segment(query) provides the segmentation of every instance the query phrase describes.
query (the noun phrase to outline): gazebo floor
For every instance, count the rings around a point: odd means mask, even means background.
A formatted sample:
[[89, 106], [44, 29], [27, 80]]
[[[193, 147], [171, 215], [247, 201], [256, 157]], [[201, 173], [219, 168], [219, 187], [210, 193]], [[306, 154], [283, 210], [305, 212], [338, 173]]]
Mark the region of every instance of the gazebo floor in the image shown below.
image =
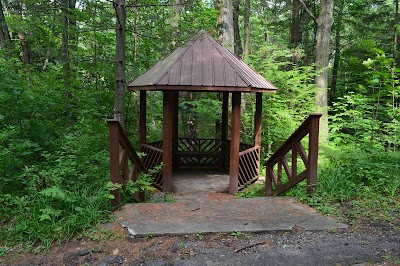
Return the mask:
[[210, 193], [227, 193], [229, 186], [229, 174], [227, 171], [212, 169], [180, 169], [175, 171], [174, 171], [172, 179], [172, 192], [176, 194]]

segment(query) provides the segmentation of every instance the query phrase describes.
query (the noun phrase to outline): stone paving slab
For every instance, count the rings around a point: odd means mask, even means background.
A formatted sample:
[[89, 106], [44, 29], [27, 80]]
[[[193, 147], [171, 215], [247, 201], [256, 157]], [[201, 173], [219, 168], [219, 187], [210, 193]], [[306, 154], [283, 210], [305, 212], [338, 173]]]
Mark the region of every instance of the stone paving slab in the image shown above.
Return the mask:
[[204, 233], [229, 233], [237, 231], [246, 232], [284, 231], [299, 228], [306, 230], [324, 230], [347, 227], [347, 225], [338, 222], [331, 217], [324, 216], [306, 205], [297, 203], [293, 198], [281, 197], [246, 198], [237, 199], [227, 194], [219, 193], [205, 195], [197, 195], [175, 196], [176, 202], [166, 203], [150, 203], [130, 204], [123, 206], [121, 210], [116, 212], [117, 220], [122, 226], [127, 228], [130, 234], [134, 236], [161, 235], [194, 234], [199, 232]]

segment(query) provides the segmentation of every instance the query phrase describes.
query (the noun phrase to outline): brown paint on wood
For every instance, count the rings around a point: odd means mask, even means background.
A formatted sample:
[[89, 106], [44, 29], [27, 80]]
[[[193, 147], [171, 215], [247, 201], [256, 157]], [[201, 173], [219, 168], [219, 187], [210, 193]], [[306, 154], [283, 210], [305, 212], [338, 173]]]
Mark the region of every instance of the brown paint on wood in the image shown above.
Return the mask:
[[172, 126], [173, 134], [172, 138], [173, 140], [173, 165], [176, 169], [179, 165], [177, 156], [176, 156], [178, 152], [178, 147], [179, 127], [179, 123], [178, 119], [179, 111], [179, 92], [174, 90], [173, 95], [173, 128]]
[[316, 188], [317, 180], [317, 170], [318, 154], [319, 132], [319, 117], [313, 117], [310, 124], [309, 142], [308, 165], [307, 189], [307, 193], [310, 194], [314, 193]]
[[167, 192], [171, 192], [172, 188], [172, 159], [173, 147], [172, 142], [173, 132], [172, 127], [173, 129], [173, 91], [164, 91], [163, 94], [163, 161], [164, 165], [163, 172], [163, 190]]
[[146, 100], [147, 96], [147, 91], [140, 91], [140, 107], [139, 130], [139, 138], [140, 144], [146, 144], [146, 140], [147, 130], [146, 126], [147, 106]]
[[238, 190], [238, 179], [239, 165], [240, 131], [240, 114], [241, 94], [240, 92], [232, 93], [232, 97], [231, 128], [231, 134], [230, 157], [230, 173], [229, 190], [229, 194], [235, 194]]

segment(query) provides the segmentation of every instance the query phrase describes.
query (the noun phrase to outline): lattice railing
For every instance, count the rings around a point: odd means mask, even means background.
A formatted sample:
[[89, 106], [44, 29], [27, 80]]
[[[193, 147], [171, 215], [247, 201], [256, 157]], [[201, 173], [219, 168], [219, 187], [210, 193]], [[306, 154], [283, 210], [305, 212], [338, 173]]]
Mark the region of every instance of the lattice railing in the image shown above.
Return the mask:
[[[155, 142], [147, 144], [142, 144], [141, 147], [141, 151], [146, 154], [142, 159], [142, 161], [144, 165], [147, 169], [152, 169], [162, 163], [163, 152], [160, 148], [156, 148], [158, 147], [162, 147], [162, 141], [160, 142]], [[162, 188], [162, 173], [160, 170], [160, 172], [153, 176], [153, 184], [160, 189]], [[154, 143], [156, 147], [154, 147], [153, 145]]]
[[178, 165], [184, 167], [221, 167], [221, 162], [223, 155], [221, 149], [222, 141], [219, 139], [208, 139], [186, 138], [179, 138], [177, 145], [178, 151], [176, 157], [178, 161]]
[[247, 185], [252, 183], [257, 180], [259, 176], [260, 158], [260, 147], [252, 147], [239, 153], [239, 163], [238, 186], [239, 191], [247, 186]]
[[[265, 164], [266, 168], [266, 185], [265, 192], [266, 196], [278, 195], [286, 191], [300, 182], [305, 179], [307, 179], [307, 193], [313, 193], [315, 190], [317, 179], [318, 142], [320, 114], [312, 114], [303, 123], [288, 139], [267, 161]], [[308, 146], [306, 150], [302, 143], [306, 138], [308, 136]], [[304, 170], [299, 173], [299, 169], [303, 168]], [[298, 162], [302, 163], [299, 166]]]
[[[121, 184], [125, 185], [129, 180], [136, 181], [137, 179], [138, 172], [142, 172], [147, 173], [147, 168], [142, 163], [120, 123], [114, 119], [107, 120], [109, 128], [110, 156], [110, 180], [115, 184]], [[110, 192], [114, 195], [114, 199], [110, 201], [112, 206], [120, 206], [121, 200], [121, 196], [120, 189], [116, 189]], [[144, 201], [144, 193], [135, 193], [134, 198], [138, 201]]]

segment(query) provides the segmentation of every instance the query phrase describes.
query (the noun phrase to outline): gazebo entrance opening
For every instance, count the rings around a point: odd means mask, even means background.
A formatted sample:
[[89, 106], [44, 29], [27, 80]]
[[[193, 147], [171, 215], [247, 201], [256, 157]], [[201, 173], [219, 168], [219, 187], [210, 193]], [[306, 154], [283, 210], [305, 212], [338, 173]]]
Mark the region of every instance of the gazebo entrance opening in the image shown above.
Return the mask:
[[[229, 92], [213, 92], [221, 96], [220, 109], [214, 117], [221, 119], [208, 118], [208, 126], [204, 121], [196, 121], [188, 116], [188, 109], [180, 102], [179, 91], [163, 92], [163, 139], [156, 141], [147, 141], [146, 133], [147, 109], [147, 91], [141, 91], [140, 103], [141, 107], [139, 132], [141, 144], [141, 149], [146, 155], [142, 160], [144, 165], [149, 169], [164, 162], [164, 171], [155, 178], [155, 185], [166, 191], [172, 191], [173, 179], [178, 170], [182, 177], [182, 169], [188, 169], [219, 170], [219, 174], [229, 173], [229, 192], [232, 194], [243, 188], [248, 184], [254, 182], [259, 176], [260, 165], [261, 119], [261, 104], [262, 98], [261, 93], [256, 93], [255, 124], [253, 141], [246, 143], [240, 141], [240, 117], [241, 113], [240, 102], [241, 94], [236, 92], [232, 94], [231, 112], [229, 112]], [[197, 98], [200, 102], [205, 93], [181, 91], [182, 96], [188, 93], [199, 94]], [[202, 132], [202, 128], [193, 129], [201, 125], [206, 128], [206, 132]], [[231, 154], [231, 149], [238, 150]], [[231, 160], [237, 163], [232, 163], [233, 167], [231, 167]], [[197, 120], [202, 118], [197, 116]], [[168, 166], [166, 162], [171, 162]], [[194, 177], [193, 173], [189, 176]]]

